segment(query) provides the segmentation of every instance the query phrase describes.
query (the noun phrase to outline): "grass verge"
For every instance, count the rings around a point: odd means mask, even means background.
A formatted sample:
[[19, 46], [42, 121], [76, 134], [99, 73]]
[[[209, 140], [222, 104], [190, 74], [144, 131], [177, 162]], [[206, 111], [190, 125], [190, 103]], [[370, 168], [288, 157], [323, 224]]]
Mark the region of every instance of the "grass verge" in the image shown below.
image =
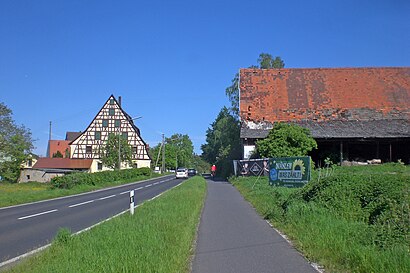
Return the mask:
[[67, 230], [61, 230], [57, 235], [51, 247], [47, 249], [39, 255], [31, 258], [12, 268], [8, 272], [142, 272], [146, 273], [153, 272], [159, 273], [164, 272], [190, 272], [190, 257], [193, 253], [192, 247], [206, 192], [206, 183], [202, 177], [197, 176], [190, 179], [179, 186], [165, 193], [161, 197], [146, 203], [136, 209], [134, 215], [125, 214], [113, 219], [77, 236], [68, 236]]
[[323, 265], [330, 272], [410, 272], [410, 211], [409, 207], [410, 173], [410, 168], [396, 165], [374, 166], [342, 168], [336, 169], [332, 176], [312, 181], [305, 188], [295, 189], [268, 186], [268, 178], [239, 178], [232, 181], [242, 194], [264, 218], [269, 220], [274, 226], [288, 235], [300, 251], [309, 259]]
[[10, 183], [0, 182], [0, 207], [4, 207], [26, 203], [44, 200], [65, 196], [86, 192], [92, 191], [112, 186], [116, 186], [128, 183], [140, 181], [152, 178], [158, 177], [161, 175], [153, 173], [151, 176], [142, 176], [132, 179], [126, 179], [109, 182], [94, 184], [96, 185], [85, 184], [77, 185], [72, 188], [68, 189], [53, 188], [49, 183], [30, 182], [28, 183]]

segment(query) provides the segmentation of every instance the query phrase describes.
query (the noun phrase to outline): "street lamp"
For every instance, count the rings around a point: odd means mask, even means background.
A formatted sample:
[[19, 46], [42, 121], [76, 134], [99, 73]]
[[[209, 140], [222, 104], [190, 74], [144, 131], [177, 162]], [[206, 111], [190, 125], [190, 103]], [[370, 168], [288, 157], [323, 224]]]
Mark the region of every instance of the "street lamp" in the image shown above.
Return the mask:
[[131, 119], [121, 120], [121, 121], [118, 128], [119, 128], [118, 131], [118, 170], [122, 169], [121, 168], [121, 146], [120, 142], [121, 132], [121, 124], [127, 122], [142, 118], [142, 116], [139, 116]]

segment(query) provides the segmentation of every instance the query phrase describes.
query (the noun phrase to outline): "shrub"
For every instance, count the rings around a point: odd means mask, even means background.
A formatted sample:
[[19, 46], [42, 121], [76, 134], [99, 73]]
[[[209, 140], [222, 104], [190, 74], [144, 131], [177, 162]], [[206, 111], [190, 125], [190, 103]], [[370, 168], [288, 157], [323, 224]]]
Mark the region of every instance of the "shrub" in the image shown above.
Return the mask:
[[59, 244], [67, 244], [72, 238], [72, 236], [71, 231], [67, 228], [60, 228], [58, 231], [56, 237], [55, 235], [54, 243]]
[[267, 178], [237, 178], [232, 182], [263, 216], [268, 219], [277, 227], [285, 231], [290, 238], [298, 239], [294, 244], [304, 252], [307, 256], [323, 265], [331, 271], [344, 272], [409, 272], [410, 262], [408, 258], [410, 242], [410, 168], [399, 164], [388, 164], [379, 166], [336, 167], [332, 175], [319, 179], [317, 172], [311, 177], [317, 177], [302, 188], [287, 189], [282, 187], [269, 187]]
[[266, 139], [257, 141], [256, 145], [257, 147], [257, 151], [262, 158], [277, 157], [302, 156], [307, 154], [314, 149], [317, 149], [317, 144], [311, 135], [309, 130], [295, 124], [280, 123], [276, 123], [269, 133]]
[[[374, 243], [381, 247], [390, 246], [395, 244], [399, 244], [410, 239], [410, 213], [409, 202], [410, 176], [398, 169], [396, 165], [392, 165], [383, 167], [374, 168], [370, 166], [362, 168], [339, 168], [333, 176], [327, 177], [317, 181], [312, 181], [303, 188], [295, 192], [284, 204], [285, 209], [291, 204], [302, 200], [308, 203], [312, 202], [330, 211], [334, 214], [350, 221], [358, 221], [367, 224], [374, 234]], [[388, 171], [394, 167], [394, 172]]]
[[64, 176], [59, 177], [55, 177], [51, 180], [51, 184], [53, 188], [57, 188], [68, 189], [75, 187], [74, 186], [83, 184], [88, 185], [94, 185], [123, 180], [130, 180], [135, 179], [142, 176], [147, 176], [147, 177], [151, 175], [151, 168], [146, 168], [130, 169], [98, 172], [96, 173], [74, 173], [68, 174]]

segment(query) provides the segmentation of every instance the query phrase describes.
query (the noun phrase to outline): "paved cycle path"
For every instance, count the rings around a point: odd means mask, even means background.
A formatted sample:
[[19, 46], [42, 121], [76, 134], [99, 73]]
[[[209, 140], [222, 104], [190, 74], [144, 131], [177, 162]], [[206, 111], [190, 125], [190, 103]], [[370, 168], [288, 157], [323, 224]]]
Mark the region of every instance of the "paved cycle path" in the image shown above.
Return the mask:
[[200, 223], [195, 256], [192, 265], [192, 273], [262, 273], [266, 272], [273, 273], [318, 273], [294, 248], [263, 220], [240, 194], [237, 189], [227, 182], [216, 182], [208, 180], [208, 191], [203, 212]]

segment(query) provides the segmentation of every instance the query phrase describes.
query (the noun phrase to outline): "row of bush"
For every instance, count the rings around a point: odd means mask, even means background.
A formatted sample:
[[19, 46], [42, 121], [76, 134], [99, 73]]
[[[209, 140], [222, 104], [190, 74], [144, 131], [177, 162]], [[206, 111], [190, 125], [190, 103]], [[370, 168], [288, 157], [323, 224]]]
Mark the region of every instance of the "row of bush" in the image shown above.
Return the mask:
[[333, 176], [310, 182], [303, 188], [290, 195], [288, 200], [283, 204], [283, 208], [285, 209], [294, 202], [299, 202], [302, 200], [308, 203], [312, 202], [330, 211], [337, 216], [353, 222], [361, 222], [367, 224], [373, 232], [372, 243], [380, 247], [389, 247], [406, 242], [410, 245], [410, 177], [409, 168], [399, 164], [380, 166], [337, 168]]
[[51, 181], [51, 187], [56, 188], [69, 189], [75, 186], [84, 184], [89, 185], [95, 185], [118, 181], [128, 181], [142, 177], [150, 177], [152, 172], [150, 168], [134, 168], [132, 169], [119, 170], [111, 171], [107, 171], [92, 173], [73, 173], [58, 177], [54, 177]]
[[284, 230], [291, 238], [295, 238], [298, 245], [308, 257], [326, 266], [328, 270], [338, 272], [410, 272], [410, 260], [408, 256], [410, 249], [410, 168], [399, 164], [389, 164], [380, 166], [336, 167], [330, 176], [318, 179], [318, 173], [314, 173], [312, 180], [304, 188], [269, 187], [267, 179], [247, 178], [234, 179], [234, 183], [244, 195], [264, 217], [272, 222], [279, 228]]

